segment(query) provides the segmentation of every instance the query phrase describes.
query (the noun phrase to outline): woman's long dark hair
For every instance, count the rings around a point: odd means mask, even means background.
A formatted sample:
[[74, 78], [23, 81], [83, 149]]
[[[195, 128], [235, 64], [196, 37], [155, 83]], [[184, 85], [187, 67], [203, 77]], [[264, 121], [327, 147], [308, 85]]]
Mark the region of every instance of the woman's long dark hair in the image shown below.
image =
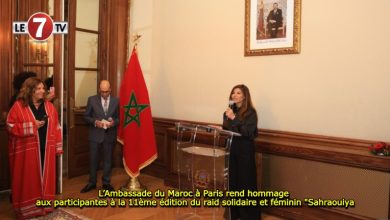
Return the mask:
[[22, 104], [26, 106], [32, 101], [32, 94], [34, 93], [37, 86], [42, 83], [43, 85], [43, 81], [35, 77], [31, 77], [27, 79], [26, 79], [23, 84], [18, 95], [17, 100], [21, 100]]
[[231, 98], [234, 91], [237, 88], [241, 90], [244, 96], [244, 99], [242, 104], [240, 108], [239, 107], [238, 115], [239, 119], [243, 119], [245, 118], [248, 111], [248, 110], [253, 109], [256, 113], [256, 111], [252, 103], [251, 96], [248, 87], [243, 84], [239, 84], [239, 85], [234, 86], [231, 91], [229, 96], [229, 100], [233, 100]]

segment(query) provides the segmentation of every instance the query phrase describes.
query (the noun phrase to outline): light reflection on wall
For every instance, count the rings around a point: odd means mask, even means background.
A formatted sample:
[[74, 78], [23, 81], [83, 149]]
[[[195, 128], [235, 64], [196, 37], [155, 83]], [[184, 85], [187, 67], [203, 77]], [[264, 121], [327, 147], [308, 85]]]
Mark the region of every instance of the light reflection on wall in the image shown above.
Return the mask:
[[30, 54], [32, 57], [32, 62], [35, 63], [48, 63], [48, 42], [46, 41], [43, 42], [30, 40], [29, 42], [30, 46]]

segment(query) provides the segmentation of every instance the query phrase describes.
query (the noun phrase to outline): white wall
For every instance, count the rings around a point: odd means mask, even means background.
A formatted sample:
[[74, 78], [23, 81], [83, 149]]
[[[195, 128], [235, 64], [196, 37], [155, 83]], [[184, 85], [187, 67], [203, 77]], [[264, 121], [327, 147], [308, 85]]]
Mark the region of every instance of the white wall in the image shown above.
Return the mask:
[[390, 141], [390, 72], [390, 55], [389, 0], [377, 0], [372, 2], [360, 0], [350, 1], [339, 1], [335, 0], [321, 1], [302, 0], [301, 53], [296, 55], [283, 55], [244, 57], [244, 25], [245, 1], [201, 0], [131, 0], [130, 34], [138, 33], [143, 35], [138, 48], [141, 63], [150, 93], [153, 116], [178, 119], [220, 123], [227, 104], [229, 92], [234, 85], [244, 82], [250, 89], [254, 103], [259, 115], [259, 127], [270, 129], [354, 138]]

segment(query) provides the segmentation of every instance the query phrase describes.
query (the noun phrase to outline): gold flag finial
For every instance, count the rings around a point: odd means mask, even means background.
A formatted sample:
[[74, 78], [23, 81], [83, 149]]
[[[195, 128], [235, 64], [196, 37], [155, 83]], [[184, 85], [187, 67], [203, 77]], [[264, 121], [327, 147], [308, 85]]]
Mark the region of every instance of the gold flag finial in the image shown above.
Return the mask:
[[138, 43], [140, 38], [141, 38], [142, 35], [141, 35], [137, 33], [133, 35], [133, 37], [134, 47], [137, 48]]

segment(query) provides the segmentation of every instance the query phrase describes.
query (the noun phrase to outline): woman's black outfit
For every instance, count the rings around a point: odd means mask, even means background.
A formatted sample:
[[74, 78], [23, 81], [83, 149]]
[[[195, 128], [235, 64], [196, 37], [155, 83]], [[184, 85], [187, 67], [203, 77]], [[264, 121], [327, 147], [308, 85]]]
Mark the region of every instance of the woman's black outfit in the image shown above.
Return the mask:
[[36, 120], [44, 120], [45, 122], [45, 124], [41, 127], [38, 130], [40, 146], [41, 164], [41, 165], [42, 170], [44, 166], [45, 150], [46, 143], [47, 125], [47, 115], [45, 109], [44, 102], [41, 103], [37, 109], [31, 101], [29, 104], [29, 106]]
[[[233, 137], [230, 153], [229, 162], [229, 191], [237, 191], [246, 190], [257, 191], [257, 181], [255, 158], [255, 148], [254, 139], [257, 135], [257, 112], [253, 109], [248, 109], [248, 110], [242, 119], [240, 119], [238, 113], [239, 109], [237, 107], [233, 107], [233, 111], [236, 116], [233, 121], [224, 116], [223, 127], [224, 129], [239, 133], [242, 135]], [[242, 220], [256, 220], [260, 219], [260, 207], [230, 207], [231, 215], [231, 219], [235, 219], [239, 218]]]

